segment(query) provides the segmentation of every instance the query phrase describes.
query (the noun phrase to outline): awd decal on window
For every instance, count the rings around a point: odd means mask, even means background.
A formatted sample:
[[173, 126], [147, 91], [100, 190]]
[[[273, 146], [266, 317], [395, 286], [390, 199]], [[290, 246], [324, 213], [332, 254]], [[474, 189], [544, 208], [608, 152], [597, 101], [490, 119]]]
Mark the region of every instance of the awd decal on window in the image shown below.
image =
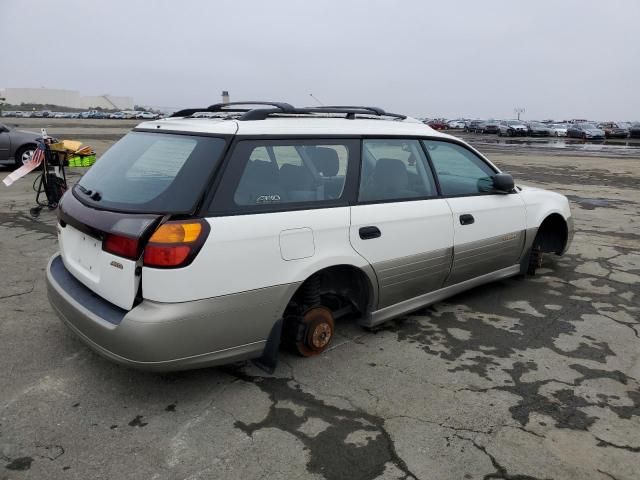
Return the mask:
[[266, 203], [279, 202], [281, 199], [280, 195], [276, 194], [272, 194], [274, 195], [261, 195], [257, 197], [256, 202], [257, 203]]

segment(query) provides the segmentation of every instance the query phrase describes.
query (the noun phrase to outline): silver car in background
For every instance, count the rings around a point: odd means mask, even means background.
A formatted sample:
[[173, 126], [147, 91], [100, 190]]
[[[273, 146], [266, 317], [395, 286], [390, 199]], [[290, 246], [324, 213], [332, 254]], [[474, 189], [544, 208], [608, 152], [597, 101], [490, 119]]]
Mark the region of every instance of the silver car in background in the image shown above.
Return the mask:
[[551, 124], [547, 126], [552, 130], [554, 136], [559, 137], [566, 137], [567, 135], [567, 125], [563, 124]]
[[572, 124], [567, 130], [567, 136], [572, 138], [593, 139], [605, 139], [605, 134], [604, 130], [600, 129], [594, 124], [586, 122]]
[[528, 130], [526, 125], [518, 120], [505, 120], [500, 122], [498, 126], [499, 130], [498, 131], [498, 136], [526, 136]]

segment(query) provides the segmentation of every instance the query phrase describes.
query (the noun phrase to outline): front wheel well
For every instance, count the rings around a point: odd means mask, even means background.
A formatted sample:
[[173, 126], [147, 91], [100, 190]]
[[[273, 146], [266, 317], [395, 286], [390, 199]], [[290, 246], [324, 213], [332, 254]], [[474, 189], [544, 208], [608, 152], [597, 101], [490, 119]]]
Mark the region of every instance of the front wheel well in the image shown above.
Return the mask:
[[554, 253], [560, 255], [564, 250], [568, 240], [568, 226], [566, 220], [559, 214], [555, 213], [546, 217], [538, 229], [535, 241], [535, 246], [539, 247], [542, 252], [549, 253]]

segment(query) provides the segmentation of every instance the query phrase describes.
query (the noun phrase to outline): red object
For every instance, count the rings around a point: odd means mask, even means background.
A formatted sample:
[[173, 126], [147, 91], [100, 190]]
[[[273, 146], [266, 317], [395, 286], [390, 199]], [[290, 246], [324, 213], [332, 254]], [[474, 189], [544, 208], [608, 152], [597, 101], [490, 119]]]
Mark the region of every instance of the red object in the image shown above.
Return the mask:
[[189, 256], [191, 252], [191, 247], [184, 245], [153, 245], [149, 244], [145, 249], [144, 254], [144, 265], [152, 267], [176, 267], [182, 265]]
[[447, 124], [441, 121], [437, 120], [432, 120], [427, 123], [430, 127], [436, 130], [443, 130], [447, 128]]
[[138, 239], [127, 237], [108, 233], [103, 242], [103, 250], [116, 255], [135, 260], [139, 257], [138, 245]]

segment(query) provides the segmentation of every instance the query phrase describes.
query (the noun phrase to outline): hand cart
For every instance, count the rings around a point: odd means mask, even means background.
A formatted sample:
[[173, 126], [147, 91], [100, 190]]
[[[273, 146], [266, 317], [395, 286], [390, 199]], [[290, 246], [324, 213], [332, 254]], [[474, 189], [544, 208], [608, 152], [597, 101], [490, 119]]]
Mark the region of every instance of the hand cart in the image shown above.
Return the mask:
[[42, 171], [35, 180], [33, 186], [36, 193], [36, 200], [37, 206], [30, 209], [30, 212], [33, 217], [37, 217], [42, 209], [46, 207], [51, 210], [57, 208], [59, 201], [67, 189], [67, 182], [65, 168], [68, 153], [64, 148], [59, 150], [52, 147], [55, 140], [47, 136], [46, 132], [43, 128], [42, 137], [36, 139], [37, 147], [43, 153], [42, 164]]

